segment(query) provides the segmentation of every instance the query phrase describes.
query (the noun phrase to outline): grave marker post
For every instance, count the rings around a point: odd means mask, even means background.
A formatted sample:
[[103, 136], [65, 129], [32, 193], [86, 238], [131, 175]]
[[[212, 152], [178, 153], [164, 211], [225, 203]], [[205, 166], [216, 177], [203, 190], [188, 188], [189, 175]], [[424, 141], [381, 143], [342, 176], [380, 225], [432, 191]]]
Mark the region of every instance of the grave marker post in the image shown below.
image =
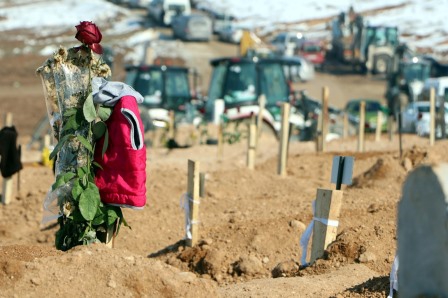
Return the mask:
[[280, 136], [280, 143], [278, 163], [278, 174], [281, 176], [286, 176], [286, 169], [287, 157], [289, 138], [289, 122], [290, 104], [288, 103], [283, 103], [282, 106], [282, 118]]
[[358, 152], [364, 152], [364, 146], [365, 126], [365, 103], [363, 100], [360, 104], [359, 113], [359, 120], [358, 139]]
[[435, 142], [436, 117], [435, 108], [435, 90], [436, 89], [432, 88], [430, 90], [430, 146], [433, 146]]
[[[12, 196], [13, 184], [13, 182], [12, 177], [5, 177], [7, 178], [3, 178], [2, 193], [2, 204], [5, 205], [10, 204]], [[4, 124], [5, 127], [9, 127], [13, 126], [13, 117], [12, 113], [6, 113], [5, 117]]]
[[188, 176], [187, 193], [187, 197], [189, 208], [189, 217], [190, 223], [189, 227], [191, 235], [191, 239], [187, 237], [187, 246], [191, 247], [196, 245], [198, 241], [199, 237], [199, 226], [198, 228], [199, 220], [199, 215], [200, 193], [200, 177], [199, 173], [200, 163], [192, 160], [188, 160]]
[[256, 150], [257, 134], [257, 128], [255, 124], [251, 123], [249, 126], [248, 148], [247, 153], [247, 166], [249, 170], [253, 170], [254, 169], [255, 161]]
[[381, 140], [382, 129], [383, 115], [382, 111], [378, 111], [377, 114], [377, 122], [376, 126], [375, 141], [378, 142]]
[[336, 184], [336, 190], [322, 189], [317, 189], [316, 199], [314, 208], [312, 245], [311, 250], [310, 264], [314, 263], [319, 258], [323, 257], [325, 249], [327, 249], [328, 245], [336, 239], [339, 222], [340, 211], [342, 204], [343, 193], [341, 189], [342, 184], [351, 184], [354, 161], [353, 157], [343, 156], [334, 156], [331, 177], [331, 182]]

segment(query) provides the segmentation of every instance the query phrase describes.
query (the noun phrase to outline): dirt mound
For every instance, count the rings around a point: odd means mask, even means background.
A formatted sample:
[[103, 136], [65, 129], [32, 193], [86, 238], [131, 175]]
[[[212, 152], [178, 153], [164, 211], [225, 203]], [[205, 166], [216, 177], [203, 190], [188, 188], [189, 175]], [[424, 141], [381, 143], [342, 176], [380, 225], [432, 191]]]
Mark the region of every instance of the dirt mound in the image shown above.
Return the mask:
[[[199, 278], [195, 274], [188, 272], [183, 272], [169, 265], [137, 255], [125, 250], [118, 250], [110, 249], [103, 245], [93, 245], [88, 247], [84, 246], [77, 247], [65, 253], [56, 252], [53, 248], [53, 253], [47, 252], [32, 260], [26, 262], [16, 260], [0, 262], [2, 275], [7, 274], [10, 279], [21, 280], [11, 287], [7, 283], [1, 282], [2, 295], [11, 297], [15, 293], [33, 293], [33, 295], [42, 297], [47, 296], [53, 297], [63, 295], [72, 297], [76, 296], [107, 297], [123, 297], [131, 295], [138, 297], [204, 297], [217, 296], [216, 287], [211, 281]], [[52, 288], [47, 285], [58, 285]]]
[[336, 295], [331, 298], [343, 298], [341, 297], [350, 298], [364, 297], [377, 298], [383, 298], [387, 296], [389, 292], [390, 283], [389, 276], [381, 276], [375, 277], [370, 279], [363, 283], [350, 288], [343, 292]]
[[418, 146], [413, 146], [412, 148], [404, 151], [402, 155], [401, 162], [401, 164], [406, 171], [410, 171], [411, 170], [417, 166], [428, 161], [428, 153], [425, 149], [417, 147]]

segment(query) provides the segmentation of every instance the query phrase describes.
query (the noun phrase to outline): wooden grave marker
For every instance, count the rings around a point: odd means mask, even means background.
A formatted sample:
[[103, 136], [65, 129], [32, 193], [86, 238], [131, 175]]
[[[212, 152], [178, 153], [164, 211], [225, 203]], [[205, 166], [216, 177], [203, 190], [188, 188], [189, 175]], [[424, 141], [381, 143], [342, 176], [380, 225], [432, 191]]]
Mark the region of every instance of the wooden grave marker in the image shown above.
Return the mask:
[[255, 142], [256, 151], [258, 148], [259, 139], [260, 137], [262, 132], [263, 122], [263, 116], [265, 108], [266, 102], [266, 98], [264, 94], [261, 94], [258, 100], [259, 105], [259, 109], [257, 117], [257, 121], [256, 125], [257, 131], [256, 144]]
[[289, 125], [290, 103], [283, 103], [281, 113], [282, 113], [281, 118], [280, 144], [279, 150], [278, 165], [278, 174], [283, 177], [286, 176], [286, 170], [287, 156], [289, 140]]
[[222, 159], [223, 155], [224, 145], [224, 126], [223, 119], [221, 119], [218, 125], [218, 148], [217, 155], [218, 159]]
[[196, 245], [198, 241], [199, 237], [199, 215], [200, 193], [200, 176], [199, 174], [200, 162], [188, 160], [188, 176], [187, 195], [189, 215], [189, 226], [187, 232], [186, 245], [191, 247]]
[[257, 133], [257, 128], [255, 124], [251, 123], [249, 126], [248, 148], [247, 153], [247, 166], [249, 170], [254, 170], [255, 164], [256, 151]]
[[319, 152], [323, 152], [325, 151], [326, 143], [326, 137], [328, 133], [328, 120], [329, 122], [328, 106], [329, 90], [326, 86], [322, 88], [322, 92], [321, 113], [319, 114], [318, 121], [318, 128], [316, 142], [316, 151]]
[[435, 144], [436, 124], [436, 120], [435, 101], [435, 90], [436, 89], [432, 88], [430, 90], [430, 137], [429, 135], [430, 142], [430, 146], [432, 146]]
[[[6, 177], [8, 178], [3, 178], [2, 193], [2, 205], [6, 205], [11, 203], [13, 186], [13, 182], [12, 177]], [[12, 113], [6, 113], [4, 122], [4, 126], [7, 127], [12, 127], [13, 125], [13, 117]]]
[[349, 134], [348, 132], [349, 130], [349, 124], [348, 117], [348, 113], [345, 112], [343, 115], [343, 138], [347, 138]]
[[173, 110], [170, 110], [168, 116], [169, 114], [168, 132], [168, 140], [174, 140], [175, 136], [175, 114]]
[[363, 100], [360, 104], [359, 111], [359, 119], [358, 138], [358, 152], [364, 152], [365, 138], [365, 103]]
[[323, 257], [325, 249], [336, 239], [339, 222], [340, 211], [342, 204], [343, 193], [341, 189], [341, 185], [344, 184], [350, 185], [352, 182], [352, 178], [354, 162], [354, 158], [346, 156], [335, 156], [333, 159], [331, 182], [336, 184], [336, 190], [322, 189], [317, 189], [317, 193], [313, 221], [314, 222], [313, 229], [312, 244], [311, 251], [310, 264], [314, 263], [319, 258]]
[[375, 141], [378, 142], [381, 140], [382, 129], [383, 115], [382, 111], [378, 111], [377, 114], [376, 132], [375, 133]]

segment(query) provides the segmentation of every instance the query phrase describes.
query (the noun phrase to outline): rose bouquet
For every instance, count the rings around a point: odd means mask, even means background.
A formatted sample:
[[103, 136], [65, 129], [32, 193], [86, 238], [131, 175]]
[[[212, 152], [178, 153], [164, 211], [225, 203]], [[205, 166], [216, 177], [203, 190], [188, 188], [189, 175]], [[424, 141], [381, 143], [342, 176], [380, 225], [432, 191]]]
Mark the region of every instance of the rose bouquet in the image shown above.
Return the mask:
[[110, 108], [97, 105], [93, 103], [91, 81], [93, 77], [109, 77], [111, 73], [109, 66], [99, 57], [91, 53], [102, 54], [102, 48], [100, 44], [102, 36], [97, 26], [91, 22], [82, 22], [76, 27], [77, 31], [75, 38], [82, 42], [81, 46], [68, 49], [62, 47], [36, 71], [42, 78], [47, 109], [54, 136], [59, 141], [49, 158], [56, 158], [55, 174], [56, 179], [45, 201], [56, 201], [58, 208], [58, 220], [60, 228], [56, 235], [56, 248], [63, 250], [67, 250], [76, 245], [110, 241], [104, 237], [110, 231], [117, 232], [120, 225], [125, 222], [120, 208], [103, 204], [100, 199], [100, 195], [94, 179], [95, 163], [93, 159], [95, 148], [95, 141], [103, 136], [105, 139], [102, 152], [106, 151], [108, 134], [105, 122], [111, 114]]

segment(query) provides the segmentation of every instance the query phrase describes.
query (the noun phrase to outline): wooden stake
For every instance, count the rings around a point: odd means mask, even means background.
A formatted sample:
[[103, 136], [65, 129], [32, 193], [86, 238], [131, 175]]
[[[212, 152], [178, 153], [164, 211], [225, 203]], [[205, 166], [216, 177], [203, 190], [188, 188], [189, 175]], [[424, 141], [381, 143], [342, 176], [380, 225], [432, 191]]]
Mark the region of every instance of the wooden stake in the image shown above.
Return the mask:
[[317, 128], [316, 145], [316, 152], [322, 152], [323, 148], [323, 141], [322, 134], [323, 136], [322, 129], [322, 122], [323, 116], [321, 112], [318, 116], [317, 124]]
[[259, 98], [259, 111], [257, 117], [257, 131], [256, 143], [255, 145], [257, 151], [259, 139], [261, 135], [263, 123], [263, 116], [266, 103], [266, 98], [264, 94], [261, 94]]
[[[13, 182], [12, 177], [6, 177], [8, 178], [3, 178], [2, 195], [2, 204], [5, 205], [10, 204], [12, 196], [13, 184]], [[7, 113], [5, 116], [4, 126], [7, 127], [11, 127], [13, 124], [13, 117], [12, 113]]]
[[174, 140], [175, 134], [175, 115], [174, 111], [170, 110], [169, 113], [168, 133], [168, 140]]
[[[342, 202], [343, 192], [339, 190], [318, 189], [315, 207], [314, 222], [311, 253], [310, 264], [314, 263], [316, 259], [323, 257], [325, 249], [327, 249], [328, 245], [336, 239], [338, 226], [334, 223], [338, 223]], [[329, 224], [324, 224], [319, 220], [325, 221]]]
[[192, 160], [188, 160], [188, 182], [187, 191], [190, 215], [190, 225], [191, 239], [187, 239], [186, 245], [191, 247], [196, 245], [198, 241], [199, 237], [198, 227], [199, 219], [199, 208], [200, 198], [199, 194], [200, 184], [200, 180], [199, 173], [200, 163]]
[[358, 151], [360, 152], [364, 152], [364, 145], [365, 125], [365, 103], [363, 100], [360, 104], [359, 113], [359, 122], [358, 141]]
[[222, 121], [220, 121], [220, 123], [218, 125], [218, 159], [222, 159], [223, 155], [223, 144], [224, 142], [223, 137], [224, 125]]
[[206, 197], [205, 196], [205, 173], [201, 172], [200, 173], [200, 180], [199, 185], [200, 183], [199, 190], [199, 196], [202, 198]]
[[286, 176], [287, 148], [288, 150], [289, 136], [289, 121], [290, 107], [289, 103], [283, 103], [282, 106], [282, 119], [280, 137], [279, 159], [278, 162], [278, 174], [281, 176]]
[[388, 129], [389, 141], [392, 141], [393, 140], [394, 124], [394, 118], [393, 116], [389, 116], [388, 119]]
[[435, 107], [435, 90], [436, 89], [432, 88], [430, 90], [430, 146], [433, 146], [435, 142], [435, 124], [436, 120]]
[[343, 138], [349, 137], [348, 136], [348, 132], [349, 126], [348, 115], [349, 114], [345, 113], [343, 115]]
[[248, 147], [247, 156], [247, 165], [248, 169], [252, 170], [254, 169], [255, 161], [256, 148], [257, 132], [257, 128], [255, 124], [250, 124], [249, 129]]
[[326, 136], [328, 135], [329, 127], [329, 115], [328, 110], [329, 92], [329, 88], [325, 85], [322, 90], [322, 125], [321, 129], [322, 133], [322, 152], [326, 152]]
[[376, 128], [375, 141], [378, 142], [381, 140], [382, 127], [383, 117], [382, 117], [383, 115], [381, 111], [378, 111], [377, 116], [377, 124]]

